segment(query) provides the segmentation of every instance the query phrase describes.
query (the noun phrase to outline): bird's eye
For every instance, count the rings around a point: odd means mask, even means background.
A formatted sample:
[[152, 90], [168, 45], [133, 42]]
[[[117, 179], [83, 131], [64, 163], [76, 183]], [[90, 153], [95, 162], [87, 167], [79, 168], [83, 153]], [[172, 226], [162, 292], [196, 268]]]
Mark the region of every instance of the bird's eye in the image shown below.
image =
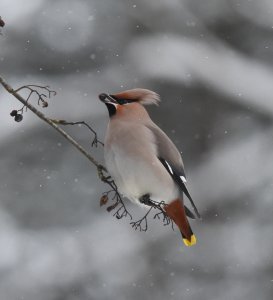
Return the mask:
[[128, 103], [129, 102], [125, 99], [117, 99], [118, 104], [123, 105]]

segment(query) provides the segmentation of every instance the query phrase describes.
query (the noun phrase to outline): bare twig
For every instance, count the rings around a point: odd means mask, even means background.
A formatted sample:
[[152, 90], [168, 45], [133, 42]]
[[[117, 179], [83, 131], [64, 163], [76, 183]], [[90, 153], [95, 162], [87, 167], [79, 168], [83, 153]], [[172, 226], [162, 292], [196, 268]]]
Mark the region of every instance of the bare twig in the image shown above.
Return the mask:
[[136, 230], [143, 231], [147, 231], [148, 227], [148, 215], [151, 213], [152, 209], [160, 210], [154, 215], [153, 219], [158, 219], [160, 220], [162, 215], [163, 226], [170, 225], [172, 226], [172, 229], [174, 229], [172, 219], [166, 214], [165, 207], [166, 206], [165, 202], [157, 202], [148, 198], [150, 199], [146, 199], [145, 204], [151, 207], [149, 209], [147, 212], [142, 218], [137, 221], [134, 221], [130, 223], [132, 227]]
[[161, 215], [162, 217], [162, 221], [164, 226], [171, 225], [173, 230], [174, 230], [174, 224], [172, 219], [167, 215], [165, 211], [162, 210], [155, 214], [153, 218], [156, 219], [161, 220]]
[[[148, 222], [147, 218], [149, 214], [153, 208], [154, 207], [150, 207], [146, 214], [140, 219], [137, 221], [131, 222], [130, 225], [136, 230], [143, 231], [147, 231], [148, 227]], [[143, 224], [144, 222], [144, 226]]]
[[106, 195], [109, 199], [109, 195], [111, 195], [111, 200], [115, 202], [111, 205], [112, 206], [107, 207], [107, 211], [110, 212], [116, 209], [115, 213], [113, 215], [118, 219], [129, 216], [132, 221], [132, 216], [127, 209], [119, 192], [115, 183], [111, 177], [110, 175], [106, 177], [103, 173], [104, 169], [99, 171], [99, 176], [102, 181], [109, 185], [111, 189], [108, 191], [103, 193], [103, 195]]
[[166, 226], [171, 224], [173, 231], [174, 229], [174, 227], [173, 220], [167, 215], [165, 210], [166, 204], [165, 202], [158, 202], [151, 200], [152, 204], [153, 202], [153, 207], [159, 210], [159, 212], [154, 215], [154, 219], [161, 219], [161, 215], [162, 217], [163, 225]]
[[70, 122], [68, 122], [64, 120], [50, 119], [50, 120], [56, 124], [63, 125], [82, 125], [86, 126], [94, 135], [94, 138], [91, 145], [93, 148], [93, 146], [97, 147], [99, 143], [102, 146], [104, 146], [104, 143], [100, 141], [97, 137], [97, 134], [95, 130], [93, 130], [91, 126], [84, 121]]
[[[51, 96], [54, 96], [58, 93], [55, 91], [50, 89], [49, 86], [33, 85], [25, 85], [13, 91], [16, 93], [17, 93], [20, 91], [25, 89], [29, 91], [29, 93], [26, 100], [27, 103], [33, 94], [37, 96], [38, 98], [38, 104], [39, 106], [41, 102], [42, 103], [42, 107], [46, 107], [48, 106], [48, 102], [45, 100], [51, 98]], [[22, 108], [17, 111], [21, 111], [23, 113], [24, 108], [26, 108], [28, 107], [24, 104]], [[41, 90], [41, 92], [37, 90], [37, 89]]]

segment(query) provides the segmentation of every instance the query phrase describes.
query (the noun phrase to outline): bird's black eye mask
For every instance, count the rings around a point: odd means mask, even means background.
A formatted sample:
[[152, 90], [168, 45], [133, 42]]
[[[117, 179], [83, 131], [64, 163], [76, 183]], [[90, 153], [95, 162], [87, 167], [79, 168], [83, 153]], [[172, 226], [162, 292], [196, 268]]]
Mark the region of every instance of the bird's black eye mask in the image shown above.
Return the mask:
[[116, 97], [112, 95], [109, 96], [112, 98], [120, 105], [128, 104], [129, 103], [136, 102], [136, 100], [128, 99], [121, 99]]

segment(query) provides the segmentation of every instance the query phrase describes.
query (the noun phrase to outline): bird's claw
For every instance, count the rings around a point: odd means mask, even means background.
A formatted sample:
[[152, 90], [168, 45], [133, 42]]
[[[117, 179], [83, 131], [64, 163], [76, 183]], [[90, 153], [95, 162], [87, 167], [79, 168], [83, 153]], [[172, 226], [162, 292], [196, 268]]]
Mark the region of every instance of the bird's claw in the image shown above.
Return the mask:
[[147, 194], [142, 195], [139, 199], [140, 203], [144, 204], [148, 206], [153, 206], [153, 204], [150, 198], [150, 194], [147, 193]]

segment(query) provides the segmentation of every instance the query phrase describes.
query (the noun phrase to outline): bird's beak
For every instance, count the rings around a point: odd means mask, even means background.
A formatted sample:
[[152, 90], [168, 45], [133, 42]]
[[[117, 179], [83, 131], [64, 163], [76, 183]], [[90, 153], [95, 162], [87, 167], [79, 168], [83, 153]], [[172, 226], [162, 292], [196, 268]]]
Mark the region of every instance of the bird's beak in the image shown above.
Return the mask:
[[102, 94], [98, 94], [100, 95], [98, 96], [101, 101], [106, 104], [107, 103], [113, 103], [117, 104], [117, 101], [112, 97], [110, 97], [112, 96], [105, 93], [100, 93]]

